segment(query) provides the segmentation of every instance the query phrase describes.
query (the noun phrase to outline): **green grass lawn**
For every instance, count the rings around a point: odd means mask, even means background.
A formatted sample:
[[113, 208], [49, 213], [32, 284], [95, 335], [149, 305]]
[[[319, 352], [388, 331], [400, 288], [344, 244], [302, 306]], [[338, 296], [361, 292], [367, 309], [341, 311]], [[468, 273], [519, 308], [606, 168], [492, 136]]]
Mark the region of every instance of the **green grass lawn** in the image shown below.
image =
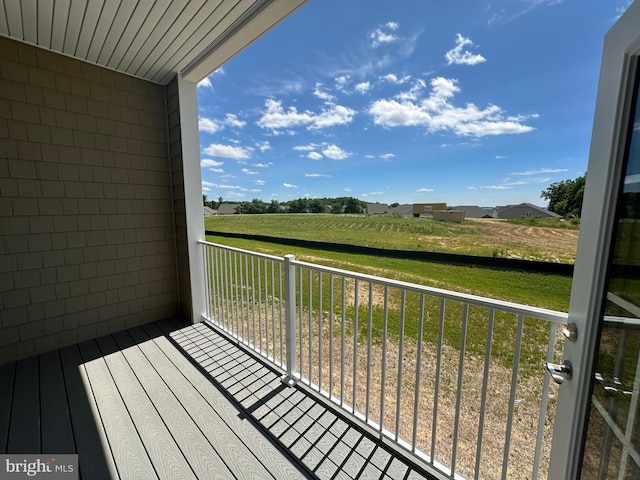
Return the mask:
[[[339, 243], [380, 248], [451, 253], [484, 256], [496, 256], [568, 263], [574, 263], [575, 248], [561, 249], [554, 240], [544, 244], [533, 244], [521, 235], [516, 236], [504, 231], [508, 227], [505, 223], [466, 221], [461, 224], [435, 221], [429, 218], [418, 218], [381, 215], [279, 214], [275, 215], [236, 215], [205, 217], [205, 229], [218, 232], [229, 232]], [[542, 222], [528, 222], [524, 228], [533, 228], [540, 232], [564, 232], [578, 227], [565, 222]], [[515, 229], [521, 225], [511, 225]]]

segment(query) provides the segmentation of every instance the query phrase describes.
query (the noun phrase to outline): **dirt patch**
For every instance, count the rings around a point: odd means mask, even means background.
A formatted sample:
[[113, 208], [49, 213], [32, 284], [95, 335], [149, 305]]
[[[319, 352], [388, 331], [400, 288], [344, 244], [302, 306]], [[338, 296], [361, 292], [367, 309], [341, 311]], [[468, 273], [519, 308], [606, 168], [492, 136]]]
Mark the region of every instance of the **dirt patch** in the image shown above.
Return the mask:
[[[488, 247], [509, 249], [509, 244], [519, 244], [523, 246], [527, 246], [546, 253], [550, 260], [571, 263], [575, 260], [579, 231], [567, 229], [525, 226], [491, 219], [471, 219], [473, 228], [480, 228], [486, 235], [477, 238]], [[504, 256], [510, 256], [511, 252], [503, 252]]]

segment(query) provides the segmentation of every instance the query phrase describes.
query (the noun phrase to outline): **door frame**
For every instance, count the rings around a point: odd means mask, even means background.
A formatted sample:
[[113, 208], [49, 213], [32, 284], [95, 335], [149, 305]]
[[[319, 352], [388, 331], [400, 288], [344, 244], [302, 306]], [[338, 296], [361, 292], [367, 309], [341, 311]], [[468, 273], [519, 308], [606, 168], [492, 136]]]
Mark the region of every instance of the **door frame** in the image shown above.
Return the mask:
[[619, 186], [621, 181], [622, 167], [633, 87], [632, 76], [640, 50], [640, 0], [636, 0], [618, 20], [605, 36], [583, 203], [581, 223], [570, 301], [569, 321], [577, 326], [577, 341], [565, 341], [563, 358], [570, 361], [573, 367], [573, 379], [562, 384], [559, 391], [549, 472], [549, 478], [563, 480], [578, 477], [590, 403], [594, 360], [596, 355], [599, 327], [605, 293], [607, 268]]

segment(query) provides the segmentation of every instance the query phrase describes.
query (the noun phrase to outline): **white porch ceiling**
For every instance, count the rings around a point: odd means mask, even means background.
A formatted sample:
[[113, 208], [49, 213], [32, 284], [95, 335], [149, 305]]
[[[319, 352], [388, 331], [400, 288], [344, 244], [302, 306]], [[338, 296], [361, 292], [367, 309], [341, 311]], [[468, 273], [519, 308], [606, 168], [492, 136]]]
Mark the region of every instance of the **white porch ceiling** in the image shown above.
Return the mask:
[[219, 67], [226, 61], [308, 0], [0, 0], [0, 35], [50, 50], [160, 84], [167, 84], [176, 72], [180, 72], [187, 80], [197, 82]]

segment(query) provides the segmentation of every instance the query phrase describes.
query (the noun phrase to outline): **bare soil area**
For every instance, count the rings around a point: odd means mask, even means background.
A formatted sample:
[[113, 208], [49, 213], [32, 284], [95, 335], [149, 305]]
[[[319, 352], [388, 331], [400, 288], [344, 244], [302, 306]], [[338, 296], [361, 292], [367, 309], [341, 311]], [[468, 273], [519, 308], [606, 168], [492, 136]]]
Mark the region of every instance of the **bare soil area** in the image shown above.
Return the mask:
[[[514, 224], [492, 219], [473, 219], [474, 224], [486, 232], [486, 236], [482, 236], [487, 245], [497, 248], [504, 243], [507, 249], [509, 244], [518, 244], [525, 245], [537, 250], [545, 252], [548, 256], [556, 261], [574, 263], [579, 231], [575, 230], [554, 228], [536, 227]], [[504, 252], [503, 256], [512, 256], [512, 252]]]

